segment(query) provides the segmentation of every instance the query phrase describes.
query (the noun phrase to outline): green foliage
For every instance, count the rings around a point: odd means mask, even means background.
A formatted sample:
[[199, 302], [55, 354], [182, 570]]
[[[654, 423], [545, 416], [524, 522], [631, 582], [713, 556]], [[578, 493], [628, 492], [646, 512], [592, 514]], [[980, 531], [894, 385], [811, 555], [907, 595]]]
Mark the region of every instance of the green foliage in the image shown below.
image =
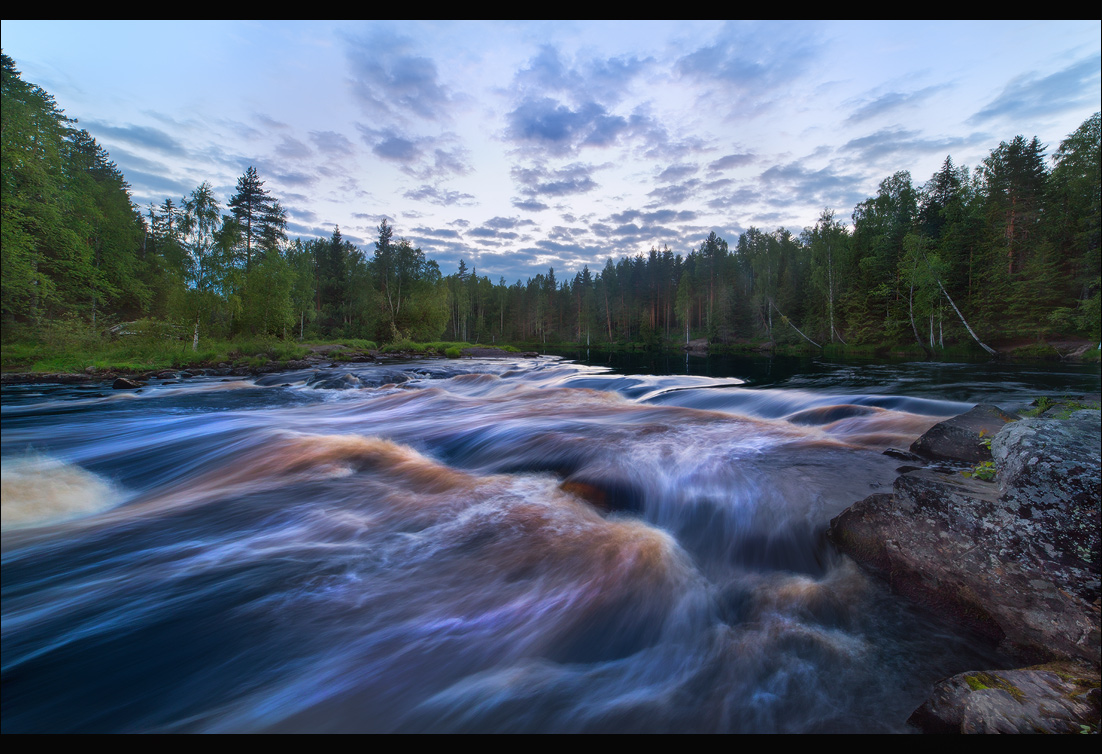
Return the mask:
[[994, 482], [996, 475], [995, 464], [991, 461], [986, 461], [980, 463], [973, 467], [971, 471], [967, 472], [962, 472], [963, 476], [977, 479], [989, 482]]
[[456, 359], [460, 358], [461, 354], [461, 350], [457, 347], [448, 347], [444, 352], [446, 357], [450, 359]]

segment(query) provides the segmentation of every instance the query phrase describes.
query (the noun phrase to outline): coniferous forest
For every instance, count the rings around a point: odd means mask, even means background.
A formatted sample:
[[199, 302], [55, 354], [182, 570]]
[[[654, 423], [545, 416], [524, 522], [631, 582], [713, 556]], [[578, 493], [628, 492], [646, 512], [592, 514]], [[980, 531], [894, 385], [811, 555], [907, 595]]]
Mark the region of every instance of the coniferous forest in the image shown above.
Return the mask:
[[1100, 336], [1100, 115], [1096, 113], [1054, 148], [1018, 134], [1000, 142], [978, 166], [957, 165], [949, 155], [935, 175], [914, 177], [904, 170], [884, 178], [875, 194], [851, 209], [825, 208], [813, 226], [801, 230], [752, 228], [730, 240], [711, 234], [694, 249], [652, 248], [646, 255], [620, 256], [611, 248], [603, 267], [567, 275], [552, 269], [521, 282], [494, 281], [461, 263], [456, 273], [444, 276], [431, 254], [400, 238], [401, 229], [383, 220], [372, 248], [359, 248], [336, 231], [326, 239], [288, 239], [285, 209], [251, 166], [240, 178], [233, 196], [218, 197], [208, 182], [155, 206], [135, 207], [125, 177], [93, 138], [62, 112], [48, 92], [22, 79], [12, 59], [4, 55], [2, 97], [2, 316], [5, 344], [35, 338], [48, 329], [81, 329], [103, 335], [138, 320], [194, 347], [204, 338], [357, 339], [558, 344], [625, 344], [658, 349], [705, 337], [712, 344], [920, 348], [932, 357], [947, 348], [989, 350], [993, 345]]

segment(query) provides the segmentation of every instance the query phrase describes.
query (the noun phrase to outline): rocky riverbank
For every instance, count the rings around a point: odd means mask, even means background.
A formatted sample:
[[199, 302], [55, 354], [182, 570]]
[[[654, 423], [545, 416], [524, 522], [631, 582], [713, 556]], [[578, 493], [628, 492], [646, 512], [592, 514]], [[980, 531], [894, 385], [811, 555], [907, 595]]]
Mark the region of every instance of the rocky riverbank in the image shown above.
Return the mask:
[[[831, 522], [829, 536], [840, 549], [889, 582], [894, 590], [983, 634], [1030, 667], [972, 671], [941, 681], [910, 721], [928, 732], [1097, 732], [1099, 724], [1100, 582], [1100, 454], [1102, 419], [1096, 399], [1069, 405], [1052, 404], [1042, 416], [1022, 419], [986, 405], [935, 426], [909, 448], [918, 467], [904, 467], [890, 494], [875, 494], [855, 504]], [[1076, 411], [1086, 402], [1096, 408]]]

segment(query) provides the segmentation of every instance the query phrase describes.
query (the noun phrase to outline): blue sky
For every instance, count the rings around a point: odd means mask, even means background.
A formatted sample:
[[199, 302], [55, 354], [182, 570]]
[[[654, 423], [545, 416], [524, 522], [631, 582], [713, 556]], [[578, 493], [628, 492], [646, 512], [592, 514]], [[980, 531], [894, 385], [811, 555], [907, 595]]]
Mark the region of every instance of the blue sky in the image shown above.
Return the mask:
[[748, 227], [801, 231], [829, 207], [847, 222], [855, 204], [875, 193], [879, 182], [898, 170], [910, 171], [916, 186], [928, 180], [946, 157], [973, 168], [1002, 140], [1038, 136], [1049, 152], [1102, 105], [1102, 22], [1089, 21], [859, 22], [85, 22], [4, 20], [1, 45], [28, 81], [42, 86], [106, 148], [130, 182], [138, 205], [179, 198], [209, 180], [224, 204], [250, 164], [289, 211], [291, 237], [329, 236], [334, 226], [370, 253], [382, 217], [451, 273], [462, 257], [480, 273], [511, 283], [554, 267], [558, 278], [657, 246], [687, 254], [713, 230], [731, 242]]

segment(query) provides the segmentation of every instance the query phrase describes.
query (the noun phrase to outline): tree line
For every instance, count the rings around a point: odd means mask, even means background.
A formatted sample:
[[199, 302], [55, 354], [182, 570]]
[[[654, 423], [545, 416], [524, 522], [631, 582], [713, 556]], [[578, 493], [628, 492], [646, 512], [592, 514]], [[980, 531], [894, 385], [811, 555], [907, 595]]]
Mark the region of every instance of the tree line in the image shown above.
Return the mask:
[[373, 248], [360, 249], [335, 230], [329, 239], [287, 239], [285, 210], [250, 166], [223, 207], [208, 182], [181, 198], [141, 209], [133, 205], [125, 178], [103, 149], [60, 110], [48, 92], [23, 81], [11, 58], [3, 56], [2, 132], [2, 290], [0, 312], [6, 330], [70, 317], [98, 327], [144, 317], [170, 322], [189, 337], [245, 335], [294, 339], [363, 338], [562, 344], [632, 343], [655, 347], [703, 336], [715, 343], [741, 342], [879, 344], [913, 343], [931, 352], [952, 344], [1072, 335], [1099, 339], [1100, 281], [1100, 120], [1098, 112], [1065, 139], [1048, 160], [1037, 138], [1003, 141], [973, 170], [950, 159], [921, 186], [903, 171], [881, 181], [876, 195], [856, 205], [847, 224], [828, 208], [803, 231], [748, 229], [730, 244], [714, 233], [683, 255], [665, 246], [559, 278], [553, 269], [512, 285], [480, 275], [461, 260], [458, 271], [448, 276], [421, 249], [394, 237], [394, 228], [384, 219]]

